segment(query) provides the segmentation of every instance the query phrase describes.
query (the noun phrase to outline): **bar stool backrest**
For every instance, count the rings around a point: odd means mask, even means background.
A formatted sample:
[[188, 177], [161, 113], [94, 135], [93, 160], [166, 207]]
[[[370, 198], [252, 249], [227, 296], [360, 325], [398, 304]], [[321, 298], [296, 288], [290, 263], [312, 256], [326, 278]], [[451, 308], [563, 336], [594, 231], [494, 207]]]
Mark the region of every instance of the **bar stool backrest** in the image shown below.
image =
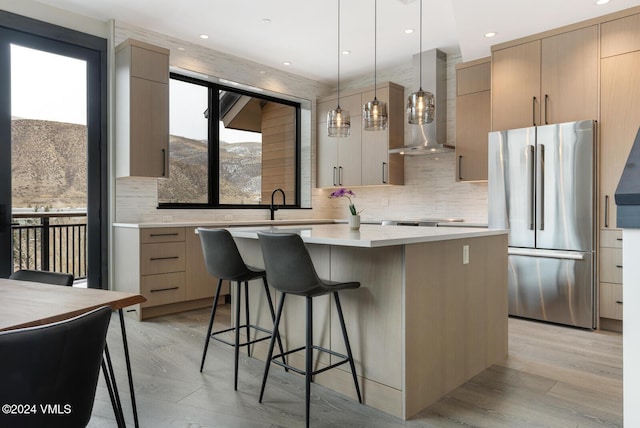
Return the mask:
[[247, 274], [248, 270], [240, 254], [236, 244], [228, 230], [224, 229], [220, 229], [198, 228], [198, 232], [201, 241], [204, 259], [207, 270], [209, 274], [215, 277], [227, 280], [238, 280]]
[[317, 289], [321, 284], [308, 251], [302, 239], [298, 234], [290, 233], [258, 233], [269, 284], [281, 292], [302, 295], [307, 295]]

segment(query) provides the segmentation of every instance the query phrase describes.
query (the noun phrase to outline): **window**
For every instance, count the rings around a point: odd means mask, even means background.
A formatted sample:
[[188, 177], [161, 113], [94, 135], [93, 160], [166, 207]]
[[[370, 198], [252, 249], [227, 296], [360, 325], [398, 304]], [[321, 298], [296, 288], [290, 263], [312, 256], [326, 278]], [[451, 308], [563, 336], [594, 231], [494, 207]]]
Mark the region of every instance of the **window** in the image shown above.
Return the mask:
[[[158, 180], [158, 206], [165, 208], [179, 207], [210, 208], [224, 207], [239, 208], [265, 208], [270, 202], [272, 192], [279, 187], [285, 191], [287, 206], [300, 207], [300, 104], [289, 101], [172, 73], [170, 81], [170, 123], [169, 178]], [[279, 196], [278, 203], [282, 204]]]

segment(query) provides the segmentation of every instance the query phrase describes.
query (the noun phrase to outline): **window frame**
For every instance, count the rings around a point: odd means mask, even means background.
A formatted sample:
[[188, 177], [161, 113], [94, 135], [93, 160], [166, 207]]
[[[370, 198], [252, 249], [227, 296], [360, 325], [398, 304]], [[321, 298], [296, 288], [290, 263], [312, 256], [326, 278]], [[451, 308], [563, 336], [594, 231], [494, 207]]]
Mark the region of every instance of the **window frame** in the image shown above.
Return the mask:
[[[208, 163], [207, 167], [208, 179], [208, 203], [170, 203], [158, 201], [157, 209], [268, 209], [271, 204], [221, 204], [219, 195], [220, 189], [220, 183], [219, 152], [220, 148], [219, 127], [220, 116], [219, 101], [219, 94], [221, 90], [235, 93], [290, 106], [295, 108], [296, 123], [295, 136], [295, 204], [283, 205], [288, 209], [297, 209], [301, 207], [301, 103], [237, 88], [233, 86], [196, 78], [171, 71], [169, 78], [206, 87], [208, 91], [208, 107], [209, 111], [208, 124]], [[169, 153], [169, 161], [171, 158], [171, 153]]]

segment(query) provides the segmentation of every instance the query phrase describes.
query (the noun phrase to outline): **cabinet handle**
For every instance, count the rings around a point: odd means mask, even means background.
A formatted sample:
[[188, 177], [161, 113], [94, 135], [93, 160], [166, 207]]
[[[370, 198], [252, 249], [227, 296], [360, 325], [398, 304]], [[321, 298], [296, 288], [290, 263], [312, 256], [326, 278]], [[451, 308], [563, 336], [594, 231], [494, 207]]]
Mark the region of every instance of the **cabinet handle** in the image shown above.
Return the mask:
[[176, 290], [180, 288], [177, 286], [174, 287], [171, 287], [159, 289], [151, 289], [150, 292], [158, 292], [167, 291]]
[[340, 166], [339, 165], [338, 172], [338, 184], [342, 186], [342, 174], [343, 168]]
[[338, 168], [334, 166], [333, 169], [333, 185], [336, 186], [337, 186], [336, 177], [337, 169]]
[[616, 238], [617, 241], [623, 241], [623, 238]]
[[609, 226], [609, 196], [607, 195], [605, 195], [605, 205], [604, 220], [604, 224], [605, 228], [608, 228]]
[[616, 299], [616, 303], [619, 304], [623, 304], [623, 301], [617, 300]]
[[386, 165], [388, 170], [388, 166], [387, 162], [382, 162], [382, 182], [383, 184], [387, 184], [387, 180], [385, 174], [385, 167]]
[[458, 180], [461, 181], [463, 180], [462, 175], [462, 160], [463, 156], [461, 155], [459, 155], [458, 160]]
[[544, 105], [545, 109], [545, 124], [549, 124], [548, 119], [548, 101], [549, 97], [548, 94], [545, 94], [545, 101]]
[[177, 236], [180, 234], [176, 233], [160, 233], [156, 234], [150, 234], [150, 237], [154, 237], [171, 236]]
[[152, 261], [165, 260], [174, 259], [178, 259], [181, 257], [177, 256], [169, 256], [167, 257], [153, 257], [149, 259]]
[[162, 176], [165, 177], [166, 175], [166, 149], [162, 149], [162, 164], [163, 162], [162, 171]]
[[532, 118], [533, 126], [537, 126], [536, 123], [536, 116], [535, 111], [537, 98], [534, 96], [532, 100]]
[[616, 265], [616, 268], [618, 268], [622, 269], [624, 267], [621, 265]]

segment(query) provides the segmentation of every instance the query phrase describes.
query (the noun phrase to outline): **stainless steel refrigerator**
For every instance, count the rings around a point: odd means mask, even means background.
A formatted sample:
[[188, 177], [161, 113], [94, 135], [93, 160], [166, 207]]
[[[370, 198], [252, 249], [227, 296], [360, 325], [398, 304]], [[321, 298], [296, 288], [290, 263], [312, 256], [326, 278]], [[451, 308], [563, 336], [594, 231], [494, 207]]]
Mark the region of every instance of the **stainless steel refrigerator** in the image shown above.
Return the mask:
[[489, 227], [509, 229], [509, 314], [522, 317], [587, 328], [595, 328], [595, 279], [594, 274], [595, 222], [595, 121], [589, 120], [494, 132], [489, 133], [489, 172], [488, 187], [489, 209]]

